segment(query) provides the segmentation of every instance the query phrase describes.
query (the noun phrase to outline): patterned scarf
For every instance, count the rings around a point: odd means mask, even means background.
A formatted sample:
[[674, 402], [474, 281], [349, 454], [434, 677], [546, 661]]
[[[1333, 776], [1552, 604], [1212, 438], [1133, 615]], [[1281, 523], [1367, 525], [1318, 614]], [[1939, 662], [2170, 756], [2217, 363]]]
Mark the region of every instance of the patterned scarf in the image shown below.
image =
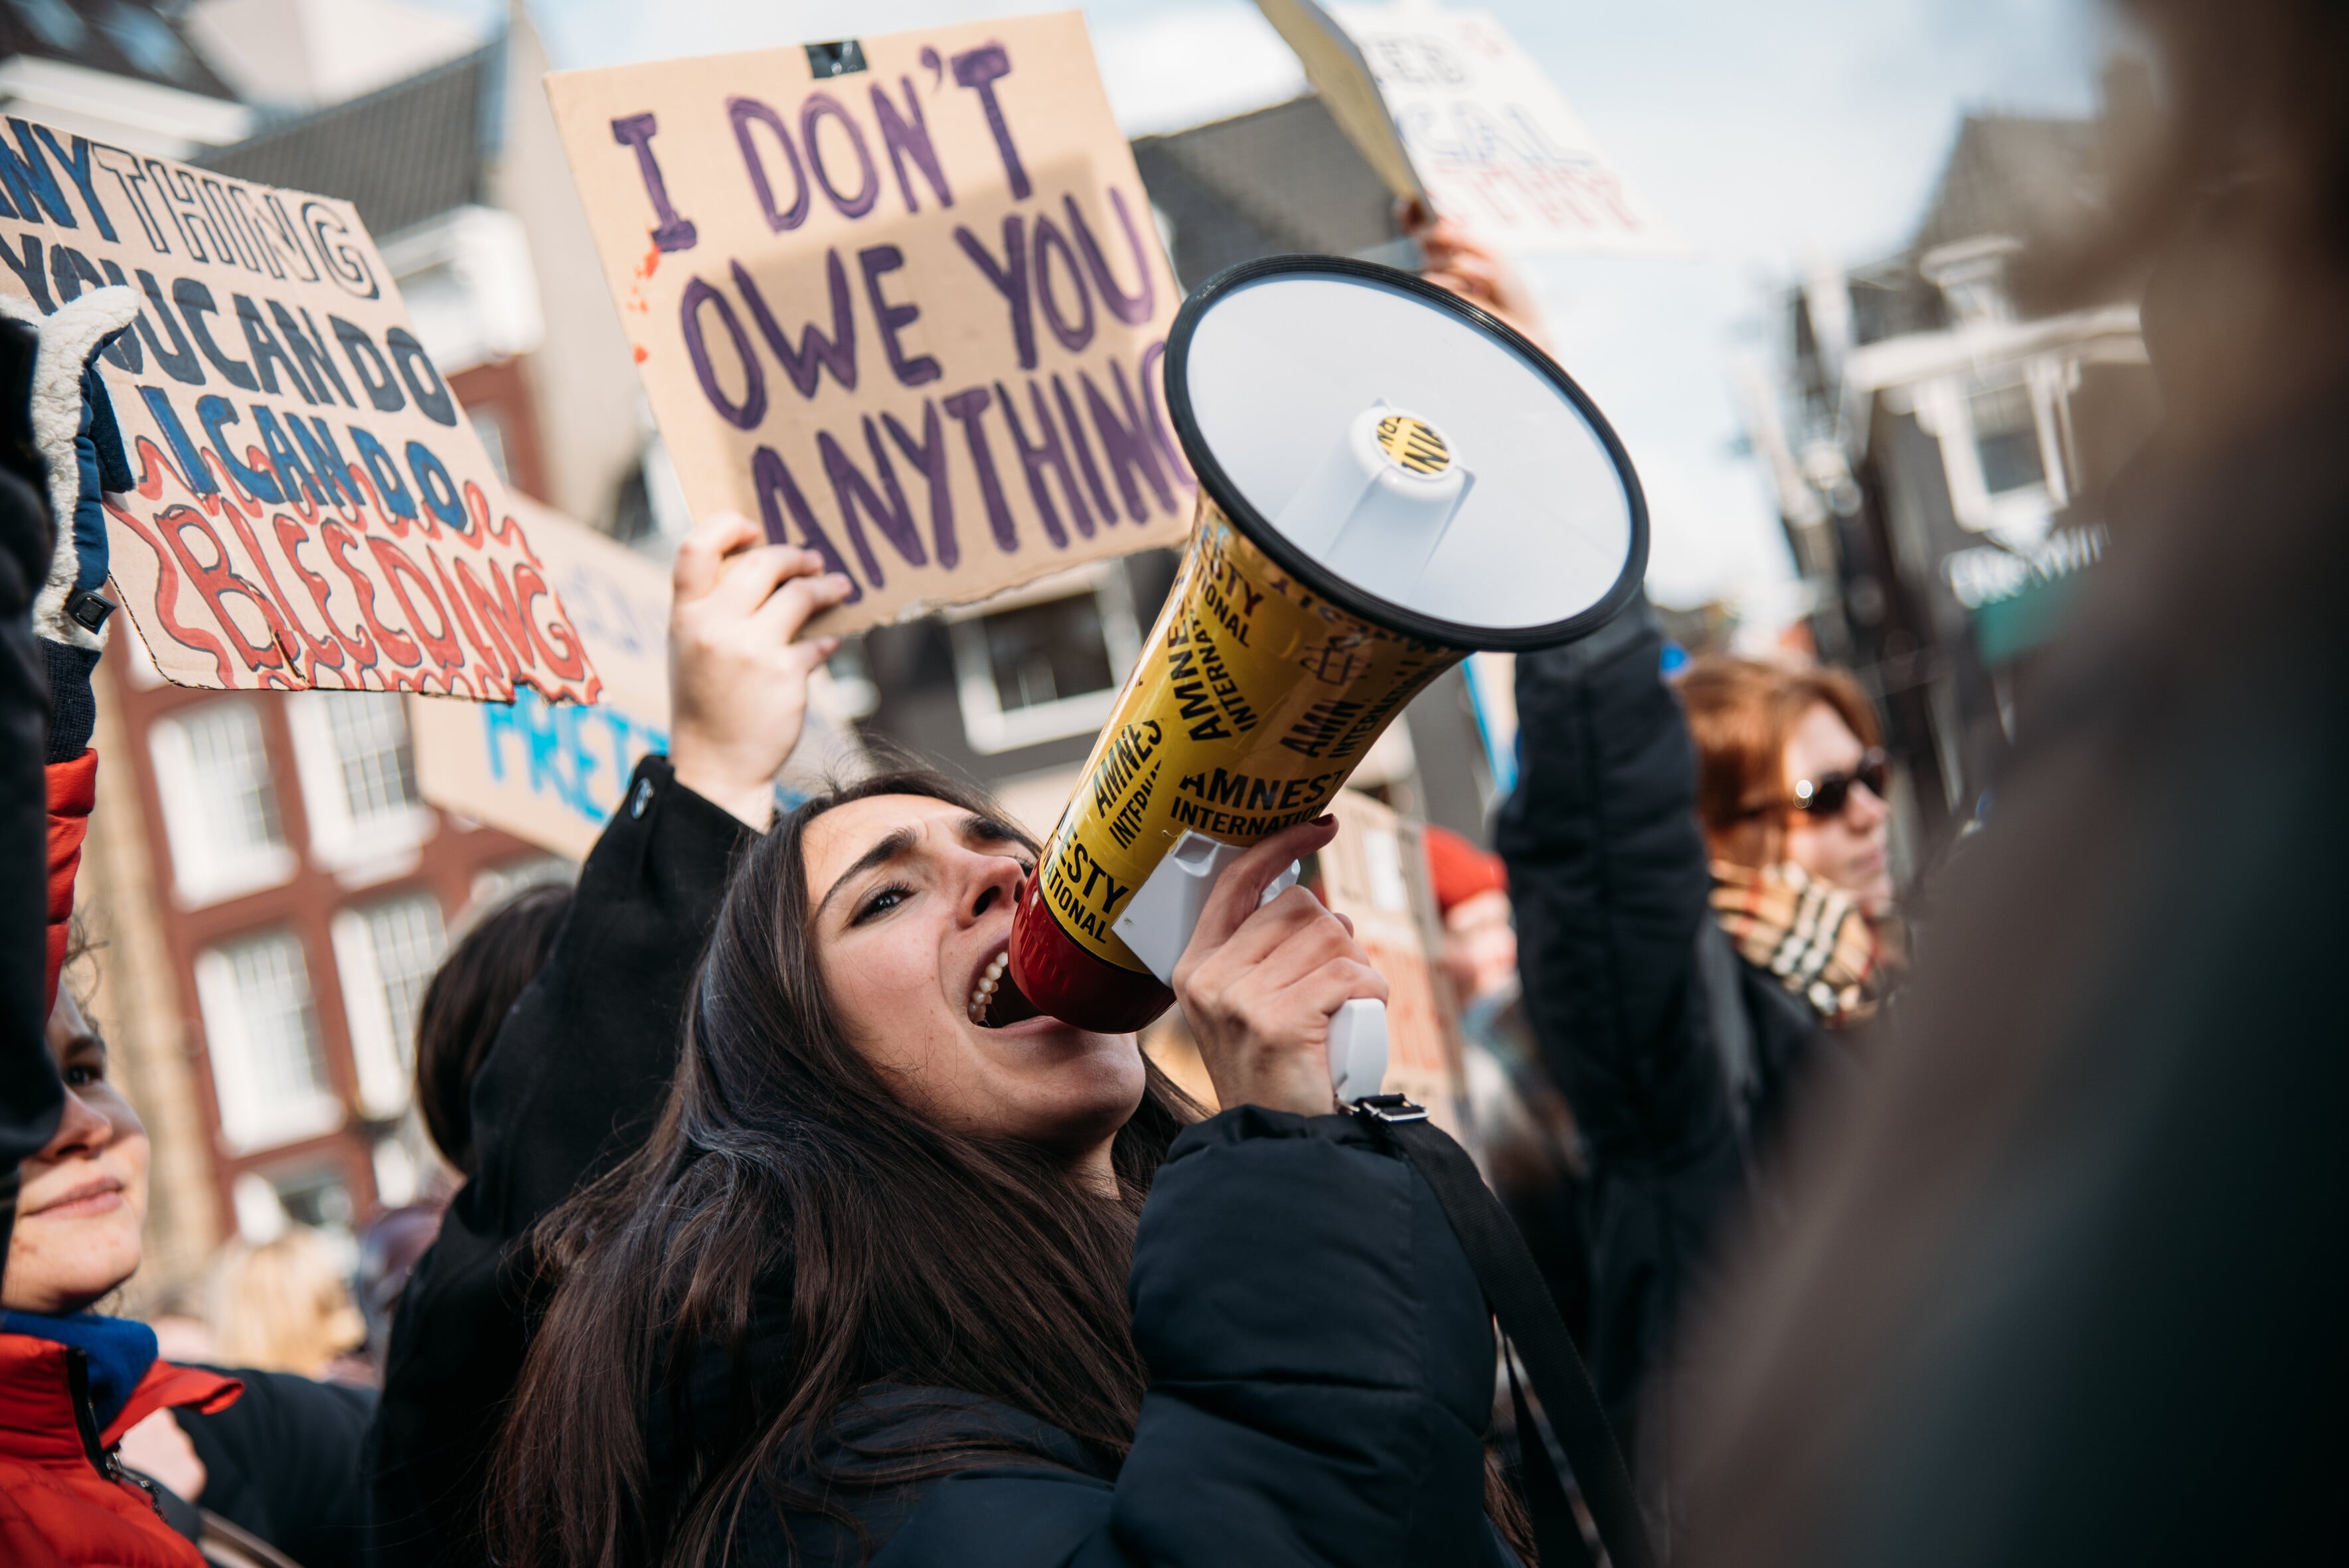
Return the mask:
[[1787, 990], [1804, 998], [1830, 1027], [1858, 1021], [1873, 1011], [1885, 985], [1885, 956], [1876, 931], [1853, 895], [1813, 880], [1791, 861], [1755, 870], [1715, 861], [1711, 903], [1717, 919], [1742, 958], [1776, 976]]

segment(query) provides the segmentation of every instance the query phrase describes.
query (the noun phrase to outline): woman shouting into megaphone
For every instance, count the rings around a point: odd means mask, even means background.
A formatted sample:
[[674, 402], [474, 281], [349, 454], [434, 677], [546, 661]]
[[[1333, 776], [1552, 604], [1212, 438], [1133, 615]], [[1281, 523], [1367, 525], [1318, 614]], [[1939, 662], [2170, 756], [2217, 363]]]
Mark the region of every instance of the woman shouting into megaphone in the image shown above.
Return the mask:
[[[512, 1563], [1513, 1562], [1484, 1504], [1495, 1346], [1476, 1282], [1433, 1195], [1414, 1169], [1333, 1107], [1324, 1047], [1331, 1014], [1385, 987], [1345, 923], [1297, 888], [1257, 907], [1278, 871], [1333, 835], [1326, 822], [1294, 827], [1231, 866], [1174, 979], [1225, 1110], [1206, 1119], [1143, 1058], [1133, 1036], [1092, 1034], [1036, 1015], [1012, 994], [1002, 958], [1036, 844], [969, 788], [926, 770], [892, 771], [809, 801], [753, 838], [710, 806], [723, 798], [754, 819], [791, 738], [704, 737], [679, 724], [673, 766], [651, 760], [582, 873], [578, 905], [538, 982], [508, 1019], [474, 1099], [482, 1174], [456, 1210], [455, 1269], [490, 1285], [471, 1299], [496, 1320], [462, 1389], [445, 1367], [438, 1387], [471, 1404], [480, 1441], [502, 1404], [483, 1533], [442, 1514], [443, 1542]], [[786, 672], [810, 605], [764, 610], [816, 570], [780, 571], [740, 519], [698, 528], [678, 562], [678, 714], [726, 714], [756, 699], [691, 688], [733, 666]], [[411, 1431], [390, 1492], [412, 1519], [465, 1486], [461, 1444]], [[515, 1315], [497, 1280], [534, 1286], [535, 1326]], [[629, 1119], [655, 1073], [667, 1079], [657, 1119]]]

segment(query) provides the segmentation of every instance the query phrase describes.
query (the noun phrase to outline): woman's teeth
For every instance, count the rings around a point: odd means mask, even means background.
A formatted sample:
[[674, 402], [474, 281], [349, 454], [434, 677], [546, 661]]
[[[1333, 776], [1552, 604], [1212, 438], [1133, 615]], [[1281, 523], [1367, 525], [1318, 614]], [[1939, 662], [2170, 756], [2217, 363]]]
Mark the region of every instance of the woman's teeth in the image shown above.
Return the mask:
[[1007, 952], [998, 954], [983, 972], [979, 981], [973, 990], [967, 1005], [967, 1011], [972, 1022], [983, 1026], [988, 1006], [1007, 970], [1009, 960]]

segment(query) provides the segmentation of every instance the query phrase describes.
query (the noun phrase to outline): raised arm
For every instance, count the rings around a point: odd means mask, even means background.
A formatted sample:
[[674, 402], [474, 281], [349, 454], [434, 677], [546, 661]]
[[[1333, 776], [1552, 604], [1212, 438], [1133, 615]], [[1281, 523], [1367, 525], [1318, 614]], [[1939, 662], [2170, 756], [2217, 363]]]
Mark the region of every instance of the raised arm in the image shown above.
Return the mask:
[[1720, 1206], [1742, 1179], [1740, 1157], [1698, 966], [1697, 941], [1711, 881], [1695, 806], [1694, 746], [1677, 699], [1661, 677], [1661, 628], [1642, 600], [1583, 643], [1519, 657], [1516, 687], [1522, 754], [1519, 783], [1501, 812], [1495, 842], [1507, 865], [1526, 1006], [1547, 1068], [1569, 1100], [1592, 1153], [1593, 1326], [1587, 1357], [1619, 1435], [1632, 1447], [1640, 1396], [1702, 1266]]
[[1703, 1158], [1729, 1139], [1726, 1108], [1696, 975], [1696, 936], [1706, 912], [1711, 876], [1694, 808], [1696, 758], [1684, 716], [1661, 675], [1661, 629], [1643, 601], [1583, 643], [1519, 657], [1516, 670], [1521, 758], [1519, 783], [1501, 811], [1495, 840], [1509, 872], [1526, 1002], [1547, 1065], [1567, 1095], [1599, 1161], [1619, 1171], [1673, 1169]]

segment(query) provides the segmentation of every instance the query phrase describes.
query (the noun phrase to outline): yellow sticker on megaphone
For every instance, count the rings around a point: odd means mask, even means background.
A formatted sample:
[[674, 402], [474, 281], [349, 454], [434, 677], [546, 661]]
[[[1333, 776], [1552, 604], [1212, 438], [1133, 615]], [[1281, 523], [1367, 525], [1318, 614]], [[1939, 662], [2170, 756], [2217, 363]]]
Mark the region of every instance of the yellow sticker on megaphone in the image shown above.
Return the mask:
[[[1133, 896], [1187, 830], [1242, 847], [1319, 815], [1378, 738], [1410, 700], [1464, 654], [1380, 626], [1330, 603], [1271, 560], [1203, 495], [1198, 521], [1174, 587], [1085, 768], [1079, 790], [1049, 840], [1039, 872], [1046, 904], [1063, 931], [1097, 957], [1131, 971], [1147, 969], [1112, 929]], [[1397, 444], [1427, 459], [1416, 436], [1399, 431]]]

